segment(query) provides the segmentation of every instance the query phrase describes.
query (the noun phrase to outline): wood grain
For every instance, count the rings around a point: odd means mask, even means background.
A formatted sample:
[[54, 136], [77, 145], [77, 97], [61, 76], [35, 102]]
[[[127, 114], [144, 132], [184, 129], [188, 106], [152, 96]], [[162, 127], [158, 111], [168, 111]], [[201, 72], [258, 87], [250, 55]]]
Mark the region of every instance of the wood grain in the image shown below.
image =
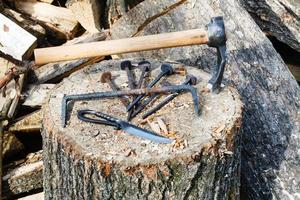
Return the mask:
[[71, 10], [78, 21], [89, 33], [96, 33], [101, 31], [100, 23], [101, 11], [102, 11], [101, 6], [101, 1], [95, 0], [71, 0], [67, 1], [66, 6], [69, 10]]
[[80, 44], [69, 46], [51, 47], [47, 48], [35, 49], [34, 53], [35, 57], [35, 61], [37, 65], [53, 62], [83, 58], [91, 57], [112, 55], [116, 54], [150, 50], [157, 49], [174, 47], [191, 45], [202, 44], [208, 44], [208, 38], [207, 31], [203, 29], [194, 29], [185, 31], [168, 33], [164, 33], [156, 35], [151, 35], [139, 37], [106, 41], [89, 43], [84, 44]]
[[21, 60], [28, 57], [33, 51], [33, 50], [36, 46], [36, 37], [35, 37], [25, 30], [8, 18], [2, 14], [0, 12], [0, 51], [6, 54], [10, 55], [16, 59]]
[[72, 12], [66, 8], [54, 6], [50, 4], [41, 2], [33, 1], [16, 1], [15, 4], [18, 11], [29, 16], [36, 21], [41, 24], [49, 30], [56, 34], [56, 37], [61, 38], [68, 39], [72, 39], [75, 35], [77, 31], [78, 26], [78, 22]]

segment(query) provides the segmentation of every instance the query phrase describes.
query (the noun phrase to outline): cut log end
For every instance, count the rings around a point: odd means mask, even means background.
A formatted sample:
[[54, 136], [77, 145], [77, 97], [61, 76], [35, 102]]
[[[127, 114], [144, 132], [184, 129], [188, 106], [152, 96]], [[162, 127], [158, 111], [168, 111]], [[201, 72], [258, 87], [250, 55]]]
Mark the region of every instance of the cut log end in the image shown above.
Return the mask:
[[[172, 144], [159, 144], [119, 131], [114, 130], [110, 127], [82, 122], [77, 119], [76, 114], [78, 109], [93, 109], [107, 113], [115, 117], [126, 119], [126, 113], [125, 108], [118, 99], [107, 99], [83, 102], [76, 102], [72, 108], [70, 120], [67, 128], [61, 128], [60, 114], [62, 94], [83, 93], [97, 91], [110, 91], [109, 87], [104, 83], [100, 82], [101, 71], [111, 70], [116, 83], [124, 89], [127, 85], [126, 72], [119, 70], [120, 61], [107, 61], [80, 72], [64, 81], [52, 93], [48, 102], [45, 107], [43, 136], [44, 140], [45, 173], [44, 186], [46, 199], [58, 199], [63, 198], [62, 194], [76, 198], [83, 196], [88, 199], [92, 197], [105, 198], [112, 195], [116, 200], [122, 197], [129, 198], [133, 195], [137, 198], [158, 198], [164, 195], [168, 197], [174, 196], [181, 199], [185, 196], [196, 198], [224, 195], [238, 195], [231, 190], [237, 190], [239, 182], [238, 174], [239, 170], [239, 129], [241, 118], [241, 102], [234, 88], [225, 88], [219, 95], [202, 92], [209, 78], [208, 74], [194, 68], [186, 67], [188, 72], [196, 76], [200, 82], [196, 85], [201, 99], [202, 114], [199, 118], [194, 113], [192, 100], [190, 94], [182, 94], [157, 113], [147, 119], [147, 122], [160, 124], [160, 134], [177, 140]], [[167, 79], [174, 84], [179, 84], [184, 81], [185, 76], [173, 75]], [[132, 123], [144, 128], [149, 129], [145, 121], [140, 120], [142, 112]], [[221, 193], [213, 190], [208, 195], [206, 189], [212, 184], [219, 184]], [[152, 60], [152, 64], [156, 69], [151, 72], [154, 78], [159, 72], [160, 63]], [[136, 69], [136, 74], [138, 78], [140, 70]]]

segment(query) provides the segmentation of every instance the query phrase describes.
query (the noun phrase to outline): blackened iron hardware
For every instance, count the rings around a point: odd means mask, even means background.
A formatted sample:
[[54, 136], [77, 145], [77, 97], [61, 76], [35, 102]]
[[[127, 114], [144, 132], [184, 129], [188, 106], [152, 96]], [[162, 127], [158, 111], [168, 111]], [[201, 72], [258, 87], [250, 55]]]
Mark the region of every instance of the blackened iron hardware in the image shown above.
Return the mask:
[[[161, 67], [161, 73], [152, 81], [151, 81], [147, 87], [148, 88], [152, 88], [163, 76], [170, 75], [174, 73], [174, 70], [172, 66], [168, 64], [162, 64]], [[144, 95], [140, 95], [135, 98], [127, 107], [127, 111], [131, 110], [145, 95], [143, 94]]]
[[[135, 111], [132, 113], [131, 118], [135, 117], [137, 115], [150, 103], [157, 97], [157, 94], [153, 94], [155, 95], [151, 95], [151, 97], [150, 97], [137, 107]], [[186, 78], [186, 80], [180, 85], [186, 85], [190, 84], [191, 85], [195, 85], [197, 81], [197, 78], [195, 76], [191, 75], [187, 75]], [[168, 102], [165, 102], [165, 100], [163, 100], [162, 104], [164, 104], [159, 107], [155, 107], [155, 112], [159, 110], [161, 108], [166, 104], [177, 96], [180, 94], [178, 92], [176, 93], [171, 94], [172, 98], [171, 97], [168, 98], [171, 98]], [[150, 115], [153, 114], [152, 112]], [[161, 104], [160, 102], [159, 106]], [[145, 119], [144, 117], [143, 119]]]
[[[144, 119], [153, 114], [159, 110], [166, 105], [180, 94], [181, 93], [177, 93], [179, 92], [171, 94], [168, 96], [157, 105], [153, 108], [146, 112], [142, 117]], [[186, 80], [181, 84], [184, 85], [196, 85], [197, 79], [195, 76], [191, 75], [187, 75]]]
[[199, 100], [198, 94], [197, 93], [197, 89], [189, 85], [174, 85], [176, 86], [171, 86], [159, 88], [146, 88], [142, 89], [126, 90], [119, 91], [105, 92], [87, 93], [83, 94], [69, 95], [64, 96], [62, 100], [62, 107], [61, 114], [62, 126], [64, 127], [66, 126], [67, 116], [68, 103], [71, 101], [83, 101], [107, 98], [124, 96], [135, 95], [146, 95], [153, 94], [157, 93], [158, 94], [174, 92], [178, 92], [185, 91], [191, 93], [193, 99], [194, 105], [195, 113], [198, 117], [200, 115]]

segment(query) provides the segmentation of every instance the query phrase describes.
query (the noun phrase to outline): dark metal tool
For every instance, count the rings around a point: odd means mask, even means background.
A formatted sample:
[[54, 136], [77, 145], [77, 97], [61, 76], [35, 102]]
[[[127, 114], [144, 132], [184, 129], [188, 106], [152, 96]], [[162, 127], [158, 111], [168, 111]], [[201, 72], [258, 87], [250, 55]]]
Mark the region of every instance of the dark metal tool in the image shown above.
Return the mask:
[[121, 70], [125, 70], [127, 74], [129, 87], [131, 89], [136, 89], [136, 85], [134, 77], [132, 70], [132, 65], [130, 61], [126, 60], [127, 61], [122, 61], [120, 65]]
[[[129, 118], [127, 120], [129, 121], [137, 115], [150, 103], [156, 99], [159, 95], [160, 94], [152, 94], [151, 96], [144, 101], [142, 102], [138, 105], [137, 106], [134, 110], [134, 111], [132, 110], [134, 109], [130, 110], [133, 111], [132, 113], [131, 113]], [[173, 85], [167, 81], [165, 81], [162, 85], [164, 87]]]
[[[125, 70], [127, 74], [129, 88], [132, 89], [136, 89], [136, 84], [133, 73], [132, 69], [132, 65], [130, 61], [128, 60], [124, 61], [122, 61], [120, 65], [121, 70]], [[133, 111], [131, 109], [128, 113], [128, 119], [130, 119], [130, 115], [131, 117]], [[127, 109], [127, 107], [129, 103], [128, 103], [126, 107]]]
[[136, 107], [134, 111], [133, 111], [128, 119], [128, 121], [132, 121], [130, 120], [132, 119], [136, 116], [145, 108], [146, 108], [146, 106], [156, 98], [157, 98], [159, 94], [154, 94], [152, 95], [147, 99], [143, 102], [138, 105], [137, 108]]
[[[118, 91], [120, 90], [112, 79], [112, 77], [111, 72], [106, 72], [102, 73], [100, 81], [102, 82], [100, 83], [108, 83], [108, 84], [112, 90], [113, 91]], [[127, 107], [129, 103], [128, 99], [124, 96], [123, 97], [119, 97], [120, 100], [122, 104], [126, 107]]]
[[[174, 141], [174, 140], [164, 137], [155, 133], [139, 127], [129, 123], [113, 117], [109, 115], [105, 114], [101, 112], [97, 112], [93, 110], [79, 110], [77, 114], [78, 118], [83, 121], [92, 123], [103, 124], [107, 125], [112, 126], [118, 129], [121, 129], [133, 135], [143, 138], [148, 139], [154, 142], [161, 143], [170, 143]], [[86, 115], [91, 115], [95, 117], [93, 118], [87, 117]], [[99, 119], [95, 119], [96, 116]], [[103, 119], [105, 120], [100, 120], [99, 118]]]
[[142, 61], [138, 63], [138, 66], [142, 68], [141, 74], [138, 82], [137, 87], [138, 89], [142, 88], [143, 83], [145, 78], [147, 75], [147, 73], [149, 73], [151, 69], [151, 63], [147, 61]]
[[219, 17], [213, 17], [207, 27], [209, 40], [208, 45], [211, 47], [215, 47], [217, 50], [217, 65], [214, 69], [212, 77], [209, 81], [208, 86], [208, 88], [214, 92], [218, 92], [220, 88], [223, 77], [224, 69], [225, 69], [226, 57], [226, 38], [224, 22], [223, 17], [219, 16]]
[[[147, 61], [142, 61], [138, 63], [138, 67], [141, 67], [142, 69], [142, 70], [139, 81], [137, 85], [138, 90], [139, 89], [143, 87], [142, 86], [145, 80], [145, 77], [149, 75], [151, 68], [151, 63]], [[128, 121], [130, 121], [133, 117], [134, 109], [130, 109], [128, 112], [127, 122]], [[136, 102], [134, 106], [138, 106], [138, 101], [137, 103]], [[135, 99], [137, 97], [134, 97], [134, 101]]]
[[[170, 75], [174, 73], [174, 70], [172, 66], [168, 64], [162, 64], [161, 67], [161, 72], [152, 82], [151, 81], [147, 87], [148, 88], [152, 88], [163, 76]], [[127, 111], [131, 110], [136, 103], [140, 101], [145, 95], [140, 95], [136, 97], [127, 107]]]
[[[137, 107], [132, 114], [130, 120], [140, 113], [143, 109], [147, 107], [147, 105], [153, 101], [158, 95], [159, 94], [154, 94], [152, 95]], [[190, 84], [191, 85], [195, 85], [197, 81], [197, 78], [195, 76], [191, 75], [187, 75], [186, 78], [186, 80], [180, 85], [186, 85]], [[169, 95], [174, 97], [172, 98], [174, 98], [180, 94], [178, 93], [174, 93], [174, 94]], [[159, 107], [155, 112], [160, 109]], [[165, 101], [164, 99], [162, 103]], [[164, 106], [163, 104], [162, 108]], [[171, 98], [170, 101], [172, 100]], [[168, 103], [167, 101], [166, 103]]]
[[[179, 92], [171, 94], [168, 96], [157, 105], [153, 108], [151, 109], [142, 116], [143, 120], [144, 119], [153, 114], [159, 110], [166, 105], [180, 94], [181, 93], [177, 93]], [[184, 85], [196, 85], [197, 81], [197, 78], [195, 76], [191, 75], [187, 75], [186, 78], [186, 80], [181, 84]]]
[[107, 92], [86, 93], [84, 94], [70, 95], [64, 96], [62, 100], [62, 109], [61, 114], [62, 126], [65, 127], [67, 119], [67, 115], [68, 103], [71, 101], [84, 101], [97, 99], [108, 98], [124, 96], [135, 95], [146, 95], [158, 93], [166, 93], [184, 91], [190, 92], [192, 96], [194, 104], [194, 107], [196, 115], [200, 115], [199, 100], [198, 94], [197, 93], [197, 89], [189, 85], [178, 85], [174, 86], [170, 86], [161, 88], [147, 88], [141, 89], [127, 90]]

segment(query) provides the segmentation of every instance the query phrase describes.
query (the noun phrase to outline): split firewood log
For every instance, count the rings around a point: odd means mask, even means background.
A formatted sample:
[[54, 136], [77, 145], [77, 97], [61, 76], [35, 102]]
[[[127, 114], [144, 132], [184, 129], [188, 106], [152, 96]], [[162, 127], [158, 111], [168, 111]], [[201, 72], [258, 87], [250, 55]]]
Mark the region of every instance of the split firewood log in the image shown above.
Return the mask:
[[42, 110], [39, 110], [34, 112], [17, 119], [16, 120], [14, 123], [9, 126], [8, 131], [14, 133], [32, 133], [37, 132], [38, 134], [42, 127]]
[[24, 146], [21, 142], [13, 133], [9, 132], [4, 132], [3, 137], [3, 145], [2, 154], [3, 158], [8, 158], [16, 155], [25, 150]]
[[24, 197], [17, 199], [20, 200], [44, 200], [44, 192], [39, 192], [39, 193], [28, 195]]
[[20, 162], [16, 162], [11, 166], [9, 168], [4, 174], [3, 179], [2, 177], [3, 183], [3, 194], [2, 199], [16, 199], [12, 197], [26, 193], [33, 191], [42, 190], [43, 184], [43, 170], [42, 151], [38, 151], [40, 152], [30, 153], [25, 159]]
[[280, 41], [288, 45], [300, 53], [300, 1], [296, 0], [280, 0], [264, 1], [246, 0], [242, 0], [243, 5], [263, 31], [269, 35], [274, 37]]
[[0, 50], [1, 52], [10, 56], [16, 59], [21, 60], [26, 59], [31, 56], [33, 50], [36, 46], [36, 42], [37, 38], [25, 30], [13, 21], [4, 15], [0, 13], [0, 28], [1, 26], [0, 33]]
[[37, 38], [37, 43], [38, 45], [43, 43], [45, 39], [46, 34], [46, 30], [40, 25], [36, 22], [28, 17], [25, 16], [11, 9], [6, 8], [3, 10], [3, 14], [5, 15], [15, 22], [20, 26], [26, 30]]
[[104, 5], [103, 1], [91, 0], [68, 0], [66, 4], [66, 7], [71, 10], [78, 21], [89, 33], [97, 33], [101, 31], [101, 18], [102, 12]]
[[55, 0], [39, 0], [40, 2], [44, 2], [50, 4]]
[[122, 16], [131, 9], [138, 4], [144, 0], [108, 0], [106, 1], [105, 12], [105, 23], [110, 27], [112, 26], [114, 22], [115, 22]]
[[60, 7], [55, 6], [47, 3], [42, 2], [38, 2], [33, 0], [34, 1], [15, 1], [15, 5], [18, 11], [29, 16], [40, 24], [52, 33], [56, 37], [62, 39], [70, 39], [74, 38], [78, 30], [78, 26], [79, 24], [72, 12], [66, 8]]
[[[192, 29], [202, 27], [209, 22], [211, 17], [219, 15], [224, 16], [227, 36], [227, 63], [225, 73], [226, 82], [234, 84], [238, 88], [245, 106], [244, 122], [242, 128], [243, 132], [242, 151], [242, 185], [242, 193], [251, 199], [267, 199], [272, 198], [284, 199], [290, 196], [296, 198], [299, 194], [300, 178], [298, 174], [299, 168], [298, 161], [300, 145], [299, 141], [300, 135], [300, 117], [299, 113], [300, 105], [300, 90], [297, 83], [280, 57], [264, 34], [237, 0], [219, 0], [185, 1], [167, 0], [163, 1], [153, 0], [146, 0], [122, 16], [113, 26], [111, 32], [113, 39]], [[215, 65], [216, 57], [214, 50], [205, 46], [192, 46], [188, 47], [175, 48], [121, 55], [119, 57], [149, 57], [162, 60], [168, 59], [180, 61], [187, 64], [208, 69]]]
[[31, 84], [26, 86], [25, 89], [22, 94], [25, 98], [23, 103], [21, 104], [24, 106], [35, 108], [40, 108], [42, 105], [46, 100], [48, 94], [55, 85], [56, 84], [39, 84], [35, 85]]

